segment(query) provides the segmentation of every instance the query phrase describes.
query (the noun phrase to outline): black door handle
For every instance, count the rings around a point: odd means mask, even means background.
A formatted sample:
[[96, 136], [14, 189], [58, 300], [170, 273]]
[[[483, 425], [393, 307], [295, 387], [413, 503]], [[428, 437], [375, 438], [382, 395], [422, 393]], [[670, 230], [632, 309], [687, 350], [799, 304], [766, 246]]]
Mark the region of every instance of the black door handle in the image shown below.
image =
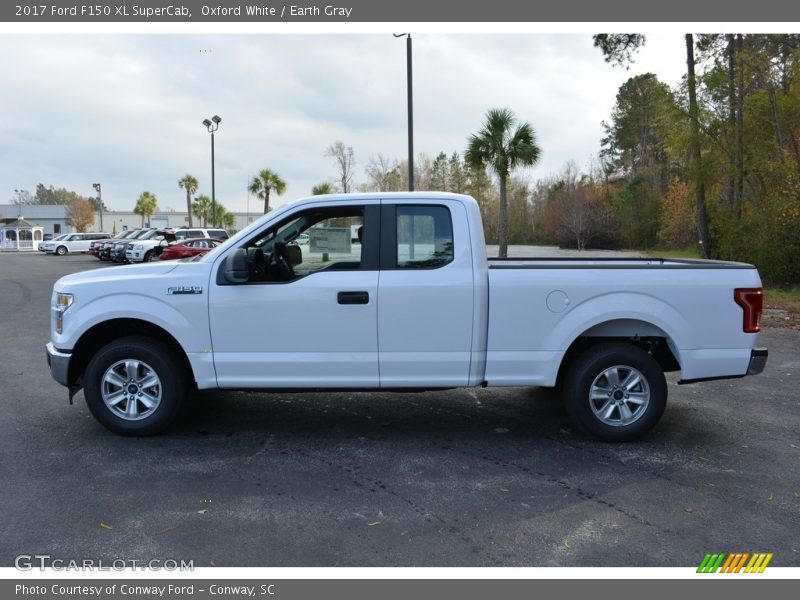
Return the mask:
[[349, 291], [347, 292], [339, 292], [337, 296], [338, 302], [340, 304], [369, 304], [369, 293], [365, 291]]

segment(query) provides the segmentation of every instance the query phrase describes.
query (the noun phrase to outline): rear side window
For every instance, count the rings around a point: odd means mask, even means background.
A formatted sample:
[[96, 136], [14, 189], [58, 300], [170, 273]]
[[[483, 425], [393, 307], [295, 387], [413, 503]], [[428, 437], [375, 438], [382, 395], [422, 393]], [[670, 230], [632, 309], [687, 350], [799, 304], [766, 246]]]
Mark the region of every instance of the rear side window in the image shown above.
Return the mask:
[[208, 237], [226, 239], [229, 237], [227, 231], [223, 229], [208, 229]]
[[449, 210], [443, 206], [410, 206], [398, 205], [396, 209], [397, 231], [397, 258], [396, 267], [401, 269], [428, 268], [437, 268], [452, 262], [454, 256], [452, 223]]

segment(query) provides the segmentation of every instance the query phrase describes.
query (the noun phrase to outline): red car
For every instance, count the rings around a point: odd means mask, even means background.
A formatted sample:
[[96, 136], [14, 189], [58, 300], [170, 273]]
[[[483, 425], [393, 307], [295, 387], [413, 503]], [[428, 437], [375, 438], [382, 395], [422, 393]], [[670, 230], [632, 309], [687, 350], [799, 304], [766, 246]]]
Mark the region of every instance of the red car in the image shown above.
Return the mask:
[[209, 251], [225, 241], [213, 238], [193, 238], [165, 246], [158, 258], [161, 260], [171, 260], [192, 257]]

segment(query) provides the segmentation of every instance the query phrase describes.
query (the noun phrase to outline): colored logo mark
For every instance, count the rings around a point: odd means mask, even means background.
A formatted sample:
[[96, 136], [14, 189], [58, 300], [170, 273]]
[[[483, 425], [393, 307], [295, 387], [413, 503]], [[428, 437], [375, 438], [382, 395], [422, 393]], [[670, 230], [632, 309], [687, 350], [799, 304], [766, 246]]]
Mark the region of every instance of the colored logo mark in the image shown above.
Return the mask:
[[773, 556], [773, 553], [745, 553], [707, 553], [704, 557], [696, 571], [698, 573], [737, 573], [741, 572], [746, 573], [763, 573], [767, 567]]

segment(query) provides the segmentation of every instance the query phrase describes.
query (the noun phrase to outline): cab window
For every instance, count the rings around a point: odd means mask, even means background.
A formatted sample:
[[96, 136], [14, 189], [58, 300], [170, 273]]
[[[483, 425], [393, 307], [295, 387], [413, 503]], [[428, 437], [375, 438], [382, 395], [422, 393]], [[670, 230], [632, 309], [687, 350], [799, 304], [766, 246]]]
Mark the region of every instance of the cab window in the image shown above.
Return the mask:
[[449, 210], [443, 206], [410, 206], [398, 205], [396, 209], [396, 269], [437, 268], [452, 262], [454, 256], [452, 223]]
[[[363, 206], [310, 209], [277, 224], [250, 241], [246, 246], [250, 274], [249, 283], [266, 283], [289, 282], [323, 271], [358, 270], [362, 268], [362, 247], [358, 235], [363, 236], [365, 211]], [[353, 232], [358, 234], [353, 242]]]

